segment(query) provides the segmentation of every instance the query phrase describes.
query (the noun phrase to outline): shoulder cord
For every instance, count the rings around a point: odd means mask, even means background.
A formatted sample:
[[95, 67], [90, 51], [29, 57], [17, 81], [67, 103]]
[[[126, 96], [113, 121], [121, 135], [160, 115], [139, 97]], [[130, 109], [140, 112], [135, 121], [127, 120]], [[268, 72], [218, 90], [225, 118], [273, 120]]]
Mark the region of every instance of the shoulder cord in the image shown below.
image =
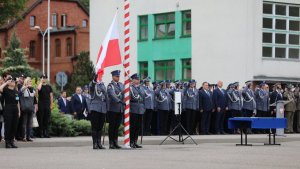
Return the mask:
[[140, 99], [140, 94], [139, 93], [136, 95], [134, 95], [134, 93], [132, 89], [132, 86], [130, 86], [130, 90], [131, 94], [132, 97], [137, 100]]
[[[151, 97], [151, 93], [147, 93], [147, 88], [145, 85], [146, 88], [144, 88], [144, 93], [145, 91], [146, 97], [144, 98], [148, 98]], [[150, 89], [149, 88], [149, 90], [150, 90]]]
[[121, 96], [121, 92], [118, 93], [117, 94], [114, 86], [111, 82], [110, 84], [113, 90], [117, 97], [120, 97]]
[[166, 99], [167, 101], [167, 97], [163, 96], [161, 90], [159, 92], [160, 97], [161, 95], [162, 100], [159, 100], [159, 99], [157, 96], [156, 99], [159, 103], [160, 101], [160, 103], [165, 101]]
[[243, 94], [242, 96], [243, 100], [248, 103], [254, 100], [254, 98], [252, 96], [251, 97], [247, 91], [245, 92], [246, 96], [247, 94], [248, 100], [243, 97]]

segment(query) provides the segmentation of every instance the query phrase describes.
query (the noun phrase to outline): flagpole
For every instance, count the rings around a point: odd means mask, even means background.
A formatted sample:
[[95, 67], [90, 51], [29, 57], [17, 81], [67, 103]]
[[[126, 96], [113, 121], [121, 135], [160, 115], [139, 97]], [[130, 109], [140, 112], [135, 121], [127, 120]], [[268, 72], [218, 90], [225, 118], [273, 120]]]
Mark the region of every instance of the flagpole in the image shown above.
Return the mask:
[[125, 104], [126, 102], [124, 117], [124, 144], [125, 148], [130, 148], [130, 101], [130, 92], [129, 94], [130, 88], [130, 77], [129, 79], [130, 73], [130, 27], [129, 29], [130, 23], [130, 13], [129, 8], [130, 10], [130, 4], [129, 0], [124, 0], [124, 62], [123, 64], [125, 72], [124, 74], [125, 96]]

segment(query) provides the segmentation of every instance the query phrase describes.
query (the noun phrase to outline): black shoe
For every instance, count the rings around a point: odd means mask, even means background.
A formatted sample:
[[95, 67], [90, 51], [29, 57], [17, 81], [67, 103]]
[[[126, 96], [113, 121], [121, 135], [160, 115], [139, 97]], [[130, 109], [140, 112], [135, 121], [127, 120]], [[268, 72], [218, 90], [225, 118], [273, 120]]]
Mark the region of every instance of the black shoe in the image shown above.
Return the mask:
[[115, 145], [114, 144], [110, 144], [109, 147], [109, 149], [116, 149]]
[[48, 135], [44, 135], [44, 138], [52, 138]]
[[93, 143], [93, 147], [94, 151], [95, 149], [99, 149], [97, 143]]
[[114, 145], [116, 149], [120, 149], [122, 148], [118, 145], [118, 141], [116, 141], [118, 140], [114, 141]]
[[11, 148], [19, 148], [13, 143], [9, 144], [11, 145]]
[[136, 145], [137, 144], [131, 143], [130, 142], [130, 147], [133, 148], [137, 148]]
[[30, 138], [26, 138], [27, 142], [32, 142], [34, 141]]
[[100, 149], [107, 149], [105, 147], [100, 144], [97, 144], [99, 150]]
[[5, 148], [12, 148], [12, 145], [10, 143], [6, 143], [5, 146]]
[[144, 148], [136, 143], [134, 143], [136, 149], [137, 148]]

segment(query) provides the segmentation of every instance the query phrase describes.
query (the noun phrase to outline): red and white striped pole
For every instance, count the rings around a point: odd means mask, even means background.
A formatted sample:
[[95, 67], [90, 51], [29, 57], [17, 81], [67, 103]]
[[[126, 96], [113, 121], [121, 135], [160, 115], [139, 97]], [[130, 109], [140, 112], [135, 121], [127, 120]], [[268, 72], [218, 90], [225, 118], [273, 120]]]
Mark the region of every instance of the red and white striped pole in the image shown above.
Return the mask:
[[124, 0], [124, 64], [123, 62], [125, 73], [124, 72], [125, 79], [124, 77], [125, 83], [124, 82], [125, 88], [125, 102], [126, 104], [124, 116], [124, 146], [129, 148], [130, 146], [130, 76], [129, 78], [130, 74], [130, 27], [129, 29], [130, 23], [130, 11], [129, 13], [130, 5], [129, 0]]

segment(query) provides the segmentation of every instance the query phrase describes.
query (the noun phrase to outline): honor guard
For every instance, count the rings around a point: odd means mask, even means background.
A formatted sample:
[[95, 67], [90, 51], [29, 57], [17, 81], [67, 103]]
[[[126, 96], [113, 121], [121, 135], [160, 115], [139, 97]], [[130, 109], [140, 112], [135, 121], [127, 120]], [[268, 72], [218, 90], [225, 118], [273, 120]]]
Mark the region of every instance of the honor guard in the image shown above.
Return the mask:
[[175, 124], [174, 125], [175, 120], [175, 116], [174, 107], [175, 109], [174, 100], [174, 96], [175, 98], [174, 94], [175, 90], [174, 86], [171, 85], [172, 81], [170, 80], [166, 80], [166, 87], [168, 92], [170, 96], [170, 111], [167, 124], [167, 129], [168, 131], [172, 130], [172, 129]]
[[92, 129], [92, 131], [93, 149], [105, 149], [101, 144], [101, 139], [103, 126], [105, 121], [105, 117], [107, 112], [107, 93], [106, 88], [103, 82], [97, 82], [97, 75], [95, 75], [94, 80], [89, 84], [90, 98], [89, 108], [90, 114], [90, 118]]
[[185, 128], [189, 134], [194, 134], [196, 129], [197, 123], [201, 122], [200, 121], [200, 115], [198, 120], [196, 117], [197, 113], [200, 114], [196, 111], [199, 110], [199, 91], [196, 87], [196, 82], [194, 79], [190, 80], [188, 85], [184, 93], [185, 103], [185, 112], [183, 118], [183, 123]]
[[155, 92], [155, 94], [157, 102], [157, 106], [159, 117], [159, 123], [160, 135], [167, 135], [168, 133], [167, 125], [170, 109], [170, 105], [171, 101], [170, 99], [170, 95], [166, 87], [166, 81], [162, 81], [160, 82], [160, 86]]
[[142, 148], [142, 146], [138, 145], [137, 142], [139, 133], [142, 126], [142, 119], [143, 115], [145, 112], [145, 94], [143, 89], [140, 84], [140, 80], [138, 74], [133, 74], [131, 77], [132, 83], [130, 87], [130, 124], [131, 122], [130, 129], [130, 146], [133, 148]]
[[268, 116], [269, 106], [269, 91], [267, 91], [265, 87], [266, 87], [266, 83], [262, 82], [262, 84], [261, 82], [255, 92], [256, 107], [257, 111], [256, 117], [266, 117]]
[[243, 105], [242, 112], [244, 117], [248, 117], [255, 116], [256, 112], [256, 104], [255, 97], [253, 89], [253, 83], [250, 81], [245, 82], [246, 86], [245, 87], [242, 91]]
[[243, 104], [240, 90], [239, 89], [239, 83], [237, 82], [233, 83], [232, 86], [233, 88], [228, 91], [228, 95], [230, 108], [232, 117], [239, 117], [241, 116], [241, 112]]
[[151, 79], [152, 78], [148, 77], [144, 79], [143, 80], [143, 84], [142, 89], [144, 90], [145, 96], [145, 108], [144, 123], [144, 135], [148, 136], [151, 135], [151, 124], [153, 113], [155, 106], [154, 108], [155, 102], [155, 94], [153, 89], [150, 85], [150, 81]]
[[152, 83], [154, 94], [154, 107], [153, 114], [151, 122], [151, 131], [152, 135], [158, 135], [159, 133], [158, 128], [159, 128], [158, 124], [159, 124], [158, 122], [159, 120], [157, 106], [158, 103], [157, 102], [155, 94], [155, 91], [159, 89], [159, 83], [156, 81], [152, 82]]
[[116, 70], [111, 72], [112, 76], [112, 80], [109, 84], [107, 88], [108, 97], [109, 101], [109, 110], [108, 114], [109, 126], [109, 132], [108, 130], [109, 136], [109, 144], [110, 144], [109, 148], [112, 149], [117, 149], [121, 148], [118, 144], [118, 130], [122, 121], [125, 106], [124, 97], [124, 85], [120, 82], [119, 81], [120, 74], [120, 70]]

